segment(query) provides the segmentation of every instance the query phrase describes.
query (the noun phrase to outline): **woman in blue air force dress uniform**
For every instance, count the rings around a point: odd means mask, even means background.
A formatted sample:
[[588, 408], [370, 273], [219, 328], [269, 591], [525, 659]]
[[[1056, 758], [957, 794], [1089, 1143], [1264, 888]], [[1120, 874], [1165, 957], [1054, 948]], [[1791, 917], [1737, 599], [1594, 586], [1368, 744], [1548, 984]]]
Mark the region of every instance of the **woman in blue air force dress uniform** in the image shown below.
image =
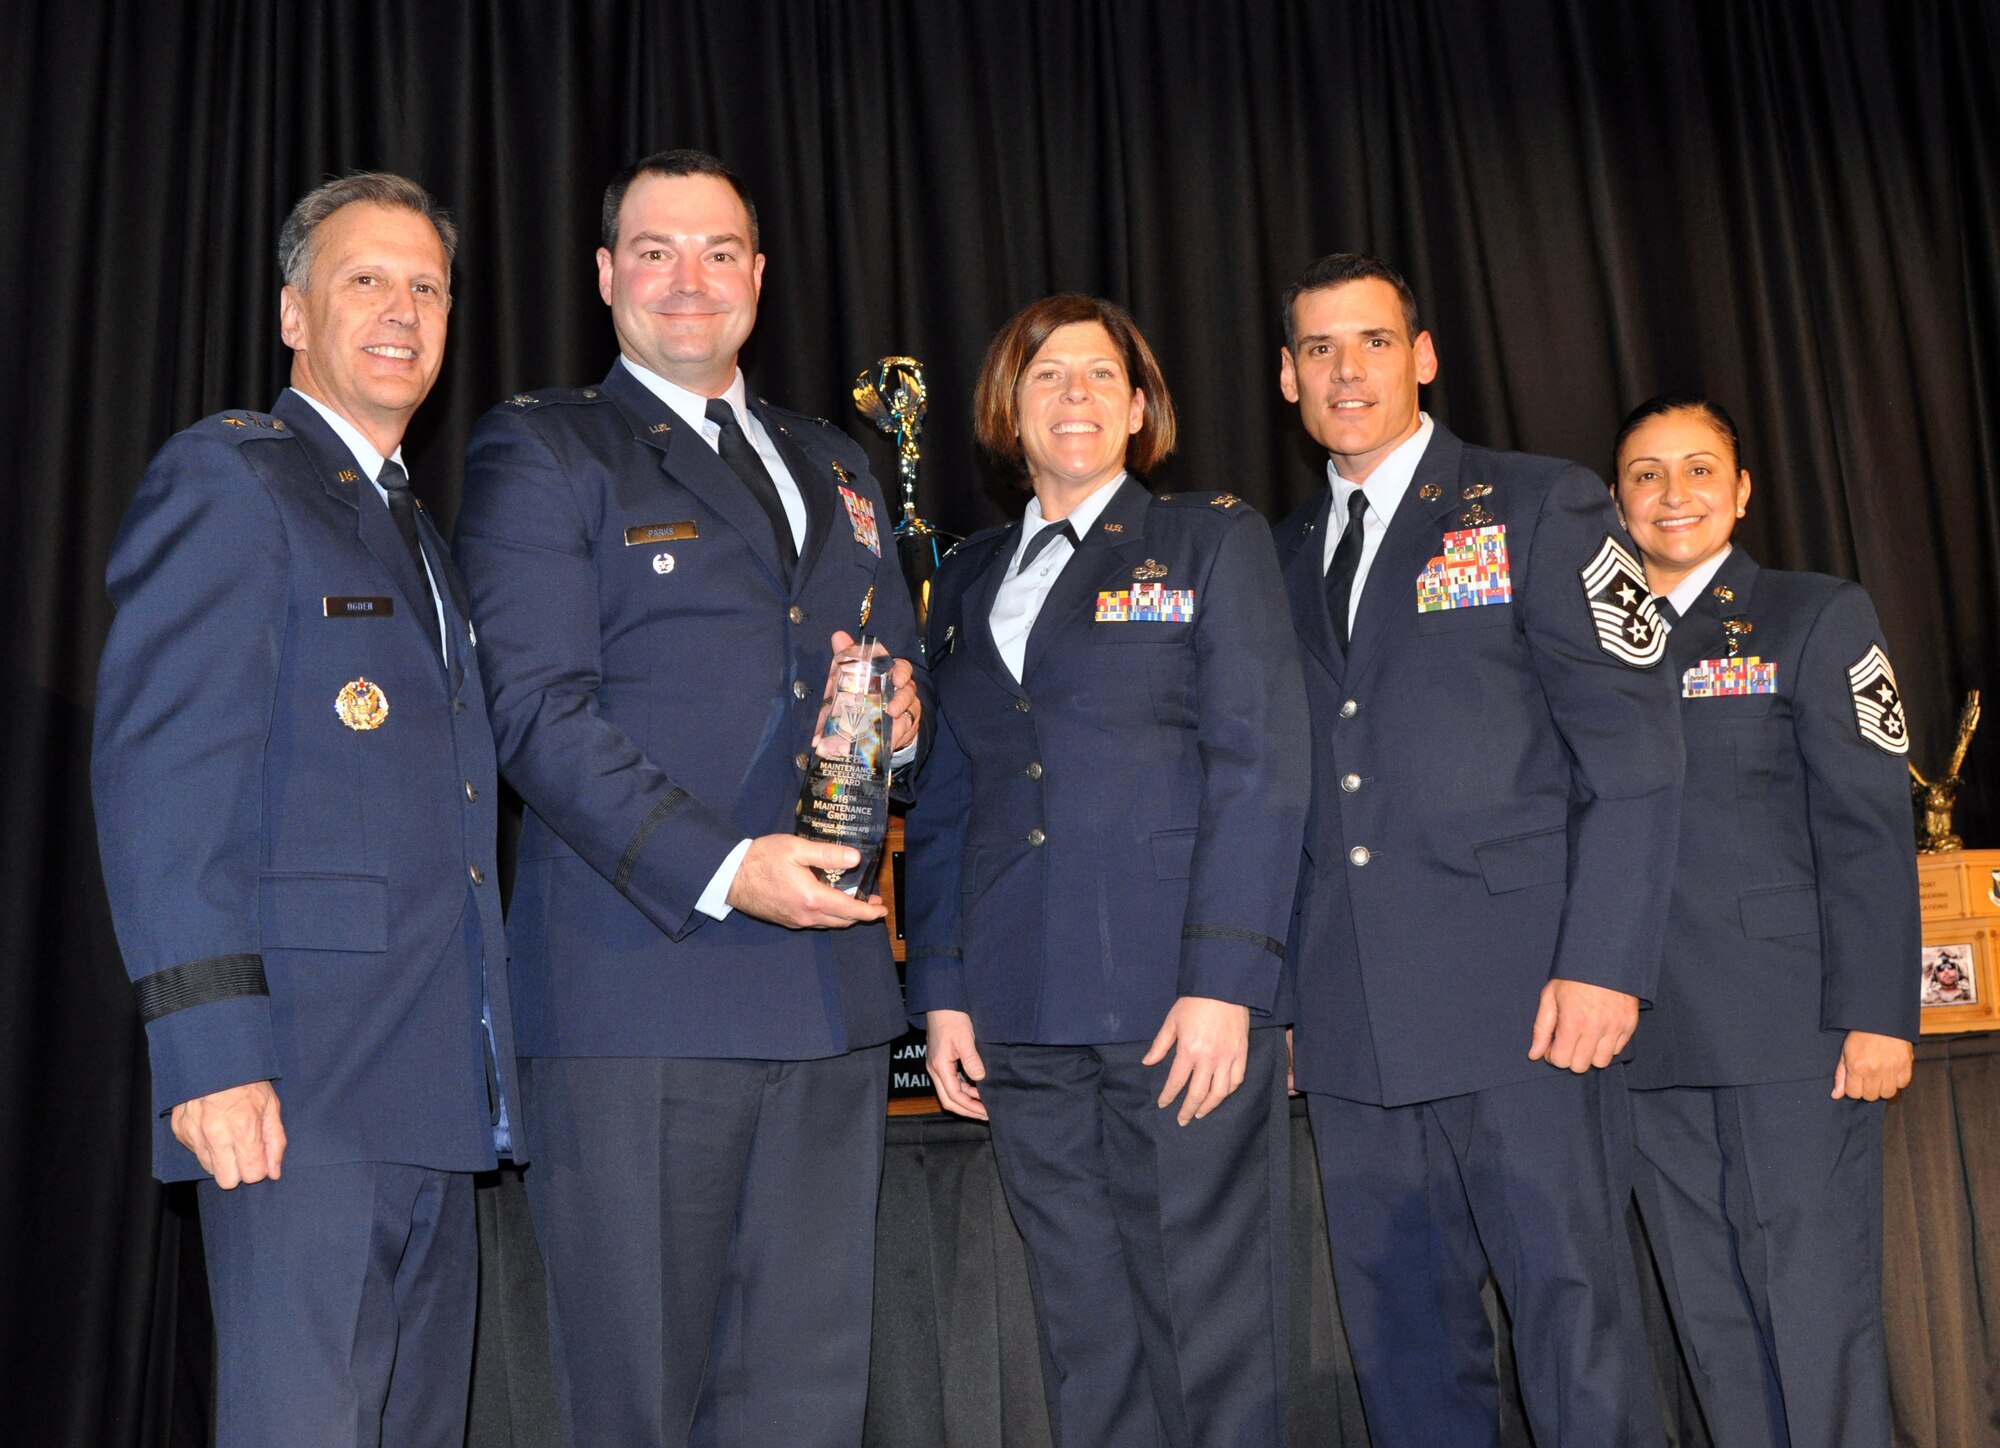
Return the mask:
[[1669, 663], [1679, 677], [1687, 763], [1679, 850], [1658, 997], [1635, 1035], [1628, 1076], [1635, 1123], [1637, 1196], [1700, 1402], [1716, 1442], [1729, 1448], [1831, 1448], [1887, 1444], [1891, 1428], [1881, 1318], [1883, 1101], [1909, 1082], [1918, 1023], [1919, 925], [1904, 713], [1871, 601], [1859, 585], [1823, 575], [1763, 569], [1729, 539], [1752, 491], [1729, 416], [1705, 397], [1669, 394], [1635, 408], [1617, 436], [1614, 496], [1670, 622]]
[[974, 420], [981, 445], [1020, 473], [1033, 494], [1022, 523], [974, 535], [947, 557], [934, 585], [926, 648], [942, 716], [908, 824], [908, 1009], [928, 1030], [931, 1077], [950, 1111], [989, 1120], [1002, 1181], [1027, 1247], [1054, 1441], [1065, 1448], [1281, 1444], [1288, 1302], [1287, 934], [1309, 784], [1304, 689], [1268, 525], [1230, 493], [1151, 494], [1137, 476], [1172, 450], [1173, 408], [1151, 351], [1123, 309], [1092, 297], [1056, 296], [1029, 305], [994, 338], [978, 381]]

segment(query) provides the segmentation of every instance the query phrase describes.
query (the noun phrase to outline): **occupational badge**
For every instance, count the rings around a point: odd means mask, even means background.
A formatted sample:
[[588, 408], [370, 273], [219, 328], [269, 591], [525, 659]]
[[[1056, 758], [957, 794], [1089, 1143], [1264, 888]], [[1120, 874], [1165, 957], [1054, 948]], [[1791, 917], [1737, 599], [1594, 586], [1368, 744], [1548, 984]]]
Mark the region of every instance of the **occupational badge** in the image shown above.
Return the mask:
[[1766, 662], [1755, 656], [1745, 657], [1733, 655], [1726, 658], [1702, 660], [1683, 674], [1681, 696], [1688, 699], [1716, 698], [1776, 693], [1777, 669], [1775, 661]]
[[1169, 572], [1168, 567], [1149, 557], [1133, 568], [1132, 578], [1141, 581], [1153, 581], [1167, 576]]
[[1741, 639], [1754, 631], [1754, 625], [1750, 620], [1738, 618], [1729, 618], [1722, 621], [1721, 626], [1726, 636], [1727, 654], [1731, 659], [1740, 656]]
[[1420, 614], [1512, 601], [1511, 576], [1504, 524], [1449, 532], [1443, 534], [1443, 553], [1432, 558], [1417, 579], [1417, 603]]
[[1666, 654], [1667, 630], [1656, 609], [1637, 561], [1614, 539], [1608, 535], [1592, 561], [1579, 572], [1601, 649], [1613, 658], [1632, 667], [1645, 668], [1657, 664]]
[[379, 686], [362, 677], [343, 685], [335, 700], [335, 710], [342, 723], [353, 730], [367, 731], [379, 728], [389, 713], [389, 705], [385, 695]]
[[672, 572], [677, 564], [672, 552], [662, 552], [655, 555], [651, 561], [651, 565], [656, 574], [664, 575]]
[[1909, 750], [1908, 728], [1903, 706], [1889, 661], [1879, 644], [1871, 644], [1870, 648], [1848, 672], [1859, 732], [1863, 738], [1892, 754], [1907, 755]]
[[1158, 583], [1140, 583], [1124, 589], [1099, 591], [1094, 616], [1096, 622], [1192, 622], [1196, 594], [1192, 589], [1168, 590]]
[[[854, 539], [868, 548], [877, 556], [881, 555], [880, 535], [872, 501], [843, 484], [838, 488], [851, 523]], [[836, 464], [836, 471], [851, 478]]]
[[1482, 528], [1493, 523], [1494, 518], [1481, 503], [1475, 502], [1461, 513], [1459, 522], [1466, 527]]
[[1471, 502], [1490, 495], [1493, 490], [1491, 483], [1479, 482], [1464, 485], [1461, 489], [1461, 497], [1463, 501]]

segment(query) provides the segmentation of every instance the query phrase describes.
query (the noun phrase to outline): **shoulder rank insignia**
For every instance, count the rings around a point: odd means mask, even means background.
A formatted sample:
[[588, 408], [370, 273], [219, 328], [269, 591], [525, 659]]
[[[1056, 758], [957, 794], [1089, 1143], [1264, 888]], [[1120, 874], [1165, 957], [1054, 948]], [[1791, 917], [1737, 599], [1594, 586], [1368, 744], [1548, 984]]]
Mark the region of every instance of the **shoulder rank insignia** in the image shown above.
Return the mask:
[[1124, 589], [1100, 591], [1097, 596], [1094, 622], [1156, 622], [1179, 623], [1191, 622], [1194, 614], [1195, 590], [1168, 590], [1156, 583], [1135, 585]]
[[1232, 493], [1224, 492], [1211, 500], [1211, 505], [1227, 509], [1240, 504], [1242, 500]]
[[1755, 656], [1745, 657], [1733, 655], [1727, 658], [1702, 660], [1683, 674], [1681, 696], [1687, 699], [1696, 699], [1773, 694], [1777, 692], [1776, 661], [1766, 662]]
[[524, 408], [535, 404], [539, 400], [531, 394], [521, 393], [508, 399], [511, 405]]
[[231, 415], [222, 418], [223, 423], [228, 426], [240, 428], [248, 426], [248, 423], [246, 419]]
[[1442, 543], [1444, 552], [1432, 558], [1417, 579], [1417, 603], [1420, 614], [1512, 601], [1510, 566], [1504, 524], [1444, 533]]
[[341, 722], [351, 729], [358, 731], [369, 731], [380, 727], [389, 713], [389, 705], [385, 695], [379, 686], [361, 677], [343, 686], [336, 697], [334, 708]]
[[1600, 647], [1606, 654], [1634, 668], [1648, 668], [1658, 663], [1665, 654], [1667, 633], [1636, 560], [1614, 539], [1607, 535], [1593, 560], [1579, 572]]
[[1907, 755], [1909, 748], [1907, 724], [1903, 706], [1889, 661], [1879, 644], [1872, 644], [1864, 656], [1848, 671], [1859, 731], [1863, 738], [1891, 754]]
[[1132, 576], [1136, 581], [1151, 581], [1166, 577], [1169, 572], [1168, 567], [1149, 557], [1133, 569]]
[[[872, 501], [843, 484], [837, 487], [849, 517], [855, 541], [870, 549], [877, 557], [881, 556], [879, 530]], [[852, 481], [852, 475], [847, 473], [836, 463], [834, 467], [837, 475]]]

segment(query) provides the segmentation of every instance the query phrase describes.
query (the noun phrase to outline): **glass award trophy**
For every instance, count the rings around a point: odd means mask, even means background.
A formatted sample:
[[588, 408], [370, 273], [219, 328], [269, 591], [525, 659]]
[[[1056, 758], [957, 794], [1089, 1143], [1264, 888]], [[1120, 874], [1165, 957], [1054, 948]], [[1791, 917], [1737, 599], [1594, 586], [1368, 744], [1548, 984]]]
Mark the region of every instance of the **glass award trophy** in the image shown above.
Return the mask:
[[885, 710], [891, 689], [892, 661], [882, 644], [866, 637], [834, 655], [827, 694], [814, 732], [797, 812], [796, 835], [808, 839], [851, 846], [860, 852], [860, 862], [849, 871], [821, 871], [828, 885], [863, 899], [873, 892], [887, 830], [891, 757], [889, 725]]

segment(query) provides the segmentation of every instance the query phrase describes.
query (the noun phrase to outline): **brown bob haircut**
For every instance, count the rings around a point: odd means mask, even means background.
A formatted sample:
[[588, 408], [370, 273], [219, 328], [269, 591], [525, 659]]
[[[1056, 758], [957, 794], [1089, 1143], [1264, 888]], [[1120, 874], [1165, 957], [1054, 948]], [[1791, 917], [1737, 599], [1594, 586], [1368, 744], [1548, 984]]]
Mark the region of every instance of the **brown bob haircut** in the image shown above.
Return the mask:
[[1067, 292], [1031, 303], [1004, 325], [988, 347], [973, 394], [975, 437], [980, 446], [1027, 487], [1027, 466], [1019, 438], [1018, 389], [1021, 378], [1054, 331], [1070, 324], [1096, 322], [1103, 326], [1116, 345], [1132, 385], [1144, 394], [1142, 426], [1127, 444], [1127, 467], [1142, 477], [1172, 454], [1177, 436], [1174, 408], [1156, 359], [1129, 312], [1111, 301]]

